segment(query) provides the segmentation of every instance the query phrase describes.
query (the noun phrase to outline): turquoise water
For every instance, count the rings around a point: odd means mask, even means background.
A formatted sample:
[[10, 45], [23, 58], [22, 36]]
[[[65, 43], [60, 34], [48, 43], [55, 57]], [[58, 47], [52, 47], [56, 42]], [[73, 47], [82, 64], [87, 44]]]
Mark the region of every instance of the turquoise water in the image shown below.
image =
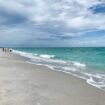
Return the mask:
[[18, 50], [30, 53], [37, 54], [42, 54], [55, 55], [54, 59], [58, 59], [68, 61], [77, 61], [81, 63], [85, 64], [89, 67], [100, 72], [105, 72], [105, 48], [100, 48], [100, 47], [98, 48], [20, 48], [16, 49]]
[[80, 77], [82, 77], [86, 79], [88, 83], [99, 88], [105, 89], [105, 70], [105, 48], [103, 47], [90, 47], [92, 48], [87, 47], [83, 48], [84, 47], [72, 48], [63, 48], [59, 47], [61, 48], [16, 48], [14, 49], [21, 52], [16, 52], [15, 50], [15, 53], [20, 53], [22, 55], [26, 56], [30, 58], [29, 61], [30, 63], [41, 64], [49, 66], [51, 69], [51, 67], [56, 70], [59, 70], [64, 71], [68, 73], [71, 73]]

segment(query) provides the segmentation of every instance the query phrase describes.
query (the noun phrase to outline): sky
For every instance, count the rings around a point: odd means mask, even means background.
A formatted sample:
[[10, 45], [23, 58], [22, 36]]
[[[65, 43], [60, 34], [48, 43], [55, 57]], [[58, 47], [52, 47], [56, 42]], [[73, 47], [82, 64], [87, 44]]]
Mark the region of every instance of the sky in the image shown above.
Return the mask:
[[11, 47], [61, 47], [79, 47], [98, 46], [105, 46], [105, 1], [103, 0], [0, 0], [0, 47], [6, 47], [4, 46]]

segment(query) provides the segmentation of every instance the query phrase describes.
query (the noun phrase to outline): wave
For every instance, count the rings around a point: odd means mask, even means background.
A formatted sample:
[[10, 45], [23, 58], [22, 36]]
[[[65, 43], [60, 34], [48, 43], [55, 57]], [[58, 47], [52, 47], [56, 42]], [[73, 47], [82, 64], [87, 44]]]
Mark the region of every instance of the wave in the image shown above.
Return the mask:
[[73, 64], [74, 65], [78, 67], [86, 67], [86, 64], [82, 64], [78, 62], [74, 61], [72, 62]]
[[91, 85], [96, 87], [105, 91], [105, 74], [102, 74], [91, 72], [88, 69], [87, 65], [76, 61], [67, 61], [55, 59], [56, 56], [55, 55], [41, 54], [30, 53], [14, 50], [13, 49], [13, 53], [15, 53], [25, 57], [29, 58], [29, 61], [26, 61], [29, 63], [39, 65], [43, 65], [53, 70], [65, 72], [64, 73], [72, 74], [72, 75], [86, 80], [87, 83]]
[[90, 74], [90, 78], [88, 80], [87, 78], [87, 83], [91, 85], [101, 89], [105, 91], [105, 75], [101, 74]]
[[47, 59], [54, 58], [56, 56], [54, 55], [53, 55], [41, 54], [40, 57], [43, 58]]
[[54, 55], [43, 54], [37, 55], [39, 54], [25, 52], [16, 50], [13, 50], [13, 53], [19, 54], [19, 55], [30, 58], [34, 59], [35, 57], [35, 60], [38, 56], [40, 58], [47, 59], [54, 58], [56, 56]]
[[15, 50], [11, 51], [16, 54], [20, 54], [18, 55], [29, 58], [33, 58], [38, 54], [34, 54], [26, 52]]

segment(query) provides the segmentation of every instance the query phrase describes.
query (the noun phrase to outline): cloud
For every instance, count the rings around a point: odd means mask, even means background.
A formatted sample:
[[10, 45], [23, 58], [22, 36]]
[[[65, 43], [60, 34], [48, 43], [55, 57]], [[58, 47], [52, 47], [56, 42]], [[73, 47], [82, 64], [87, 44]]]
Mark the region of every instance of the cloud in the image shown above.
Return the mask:
[[[96, 0], [7, 0], [0, 0], [0, 25], [1, 29], [0, 34], [3, 38], [3, 42], [5, 39], [7, 42], [8, 38], [10, 40], [17, 38], [19, 35], [19, 39], [20, 38], [17, 42], [18, 43], [31, 43], [35, 42], [40, 44], [42, 40], [42, 42], [50, 40], [55, 40], [56, 42], [60, 40], [64, 40], [69, 39], [70, 41], [74, 39], [73, 38], [77, 37], [77, 38], [82, 36], [89, 32], [93, 32], [99, 30], [105, 30], [105, 15], [103, 10], [104, 6], [103, 8], [104, 3], [102, 1]], [[20, 41], [20, 39], [25, 39], [23, 40], [25, 41]], [[4, 37], [6, 36], [7, 38]]]

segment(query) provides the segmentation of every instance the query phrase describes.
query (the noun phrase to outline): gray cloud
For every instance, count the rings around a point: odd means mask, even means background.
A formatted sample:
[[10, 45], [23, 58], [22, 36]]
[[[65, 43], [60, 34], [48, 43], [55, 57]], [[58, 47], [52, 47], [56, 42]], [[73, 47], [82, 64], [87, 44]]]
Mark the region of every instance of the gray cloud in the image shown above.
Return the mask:
[[[65, 45], [70, 43], [65, 41], [65, 40], [69, 40], [71, 42], [70, 45], [72, 45], [74, 38], [79, 37], [80, 37], [86, 33], [95, 31], [100, 30], [104, 30], [105, 28], [105, 19], [101, 18], [105, 18], [105, 14], [94, 14], [92, 9], [89, 9], [95, 5], [100, 5], [101, 2], [94, 0], [82, 0], [84, 1], [76, 0], [7, 0], [0, 0], [0, 37], [2, 37], [0, 43], [1, 44], [5, 43], [13, 45], [25, 45], [26, 43], [26, 46], [30, 45], [38, 45], [38, 46], [42, 45], [46, 45], [52, 41], [53, 41], [54, 45], [60, 43], [61, 45]], [[62, 39], [63, 41], [64, 39], [63, 44], [62, 43]]]

